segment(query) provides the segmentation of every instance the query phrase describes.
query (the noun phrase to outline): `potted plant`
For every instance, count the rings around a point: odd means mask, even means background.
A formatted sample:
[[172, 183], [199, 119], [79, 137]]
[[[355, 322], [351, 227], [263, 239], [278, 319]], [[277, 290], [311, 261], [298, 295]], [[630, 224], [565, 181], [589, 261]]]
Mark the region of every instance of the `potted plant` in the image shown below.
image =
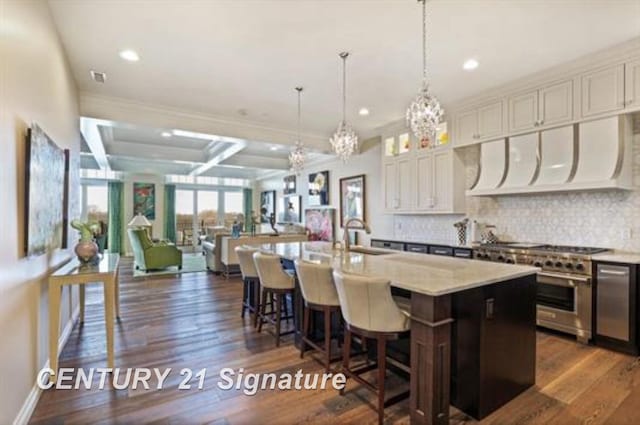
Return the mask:
[[80, 262], [84, 264], [96, 264], [99, 260], [98, 251], [99, 253], [99, 248], [94, 239], [94, 234], [97, 230], [97, 224], [95, 223], [83, 222], [77, 219], [71, 221], [71, 227], [78, 230], [80, 238], [74, 249], [75, 252]]

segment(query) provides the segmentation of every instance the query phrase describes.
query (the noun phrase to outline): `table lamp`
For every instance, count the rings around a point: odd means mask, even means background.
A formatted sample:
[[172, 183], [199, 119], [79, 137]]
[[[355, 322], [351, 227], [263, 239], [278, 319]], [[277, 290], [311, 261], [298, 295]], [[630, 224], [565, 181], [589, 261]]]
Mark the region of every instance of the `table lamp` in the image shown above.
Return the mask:
[[128, 227], [133, 228], [142, 229], [146, 229], [149, 237], [151, 237], [150, 232], [152, 225], [147, 219], [145, 216], [140, 213], [139, 213], [128, 223]]

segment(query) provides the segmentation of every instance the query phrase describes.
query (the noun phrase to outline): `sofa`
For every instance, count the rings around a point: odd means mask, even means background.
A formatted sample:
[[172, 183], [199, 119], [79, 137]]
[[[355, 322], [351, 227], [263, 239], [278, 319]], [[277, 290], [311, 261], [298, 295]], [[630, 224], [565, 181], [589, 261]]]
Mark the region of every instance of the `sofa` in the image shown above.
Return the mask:
[[182, 253], [174, 244], [166, 242], [153, 242], [149, 237], [146, 229], [127, 229], [128, 235], [134, 254], [134, 264], [136, 269], [145, 271], [158, 269], [162, 269], [173, 266], [177, 266], [180, 271], [182, 268]]
[[220, 250], [215, 248], [222, 246], [221, 242], [223, 237], [230, 236], [230, 233], [226, 231], [221, 231], [211, 235], [207, 235], [207, 238], [202, 242], [202, 246], [206, 261], [206, 265], [207, 269], [217, 274], [221, 273], [223, 271], [223, 267], [220, 256]]

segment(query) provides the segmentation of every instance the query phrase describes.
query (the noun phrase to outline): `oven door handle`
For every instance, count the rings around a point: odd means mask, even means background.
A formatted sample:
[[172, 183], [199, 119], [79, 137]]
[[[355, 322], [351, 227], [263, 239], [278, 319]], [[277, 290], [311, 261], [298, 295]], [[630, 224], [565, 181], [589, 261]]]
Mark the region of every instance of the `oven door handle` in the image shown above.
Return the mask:
[[537, 278], [538, 283], [550, 284], [552, 285], [568, 287], [574, 287], [578, 284], [587, 285], [591, 285], [591, 278], [589, 277], [575, 275], [565, 274], [546, 272], [540, 272], [537, 274], [538, 280]]

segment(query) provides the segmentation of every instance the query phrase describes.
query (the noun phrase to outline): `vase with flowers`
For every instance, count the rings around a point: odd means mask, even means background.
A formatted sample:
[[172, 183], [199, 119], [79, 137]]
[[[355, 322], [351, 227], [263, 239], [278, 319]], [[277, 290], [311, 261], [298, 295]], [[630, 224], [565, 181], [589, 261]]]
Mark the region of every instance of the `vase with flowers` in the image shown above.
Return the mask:
[[99, 263], [100, 259], [98, 255], [99, 248], [95, 241], [94, 236], [95, 232], [98, 231], [98, 225], [95, 223], [83, 222], [77, 219], [71, 221], [71, 227], [79, 231], [79, 240], [74, 249], [79, 261], [83, 264], [95, 264]]

